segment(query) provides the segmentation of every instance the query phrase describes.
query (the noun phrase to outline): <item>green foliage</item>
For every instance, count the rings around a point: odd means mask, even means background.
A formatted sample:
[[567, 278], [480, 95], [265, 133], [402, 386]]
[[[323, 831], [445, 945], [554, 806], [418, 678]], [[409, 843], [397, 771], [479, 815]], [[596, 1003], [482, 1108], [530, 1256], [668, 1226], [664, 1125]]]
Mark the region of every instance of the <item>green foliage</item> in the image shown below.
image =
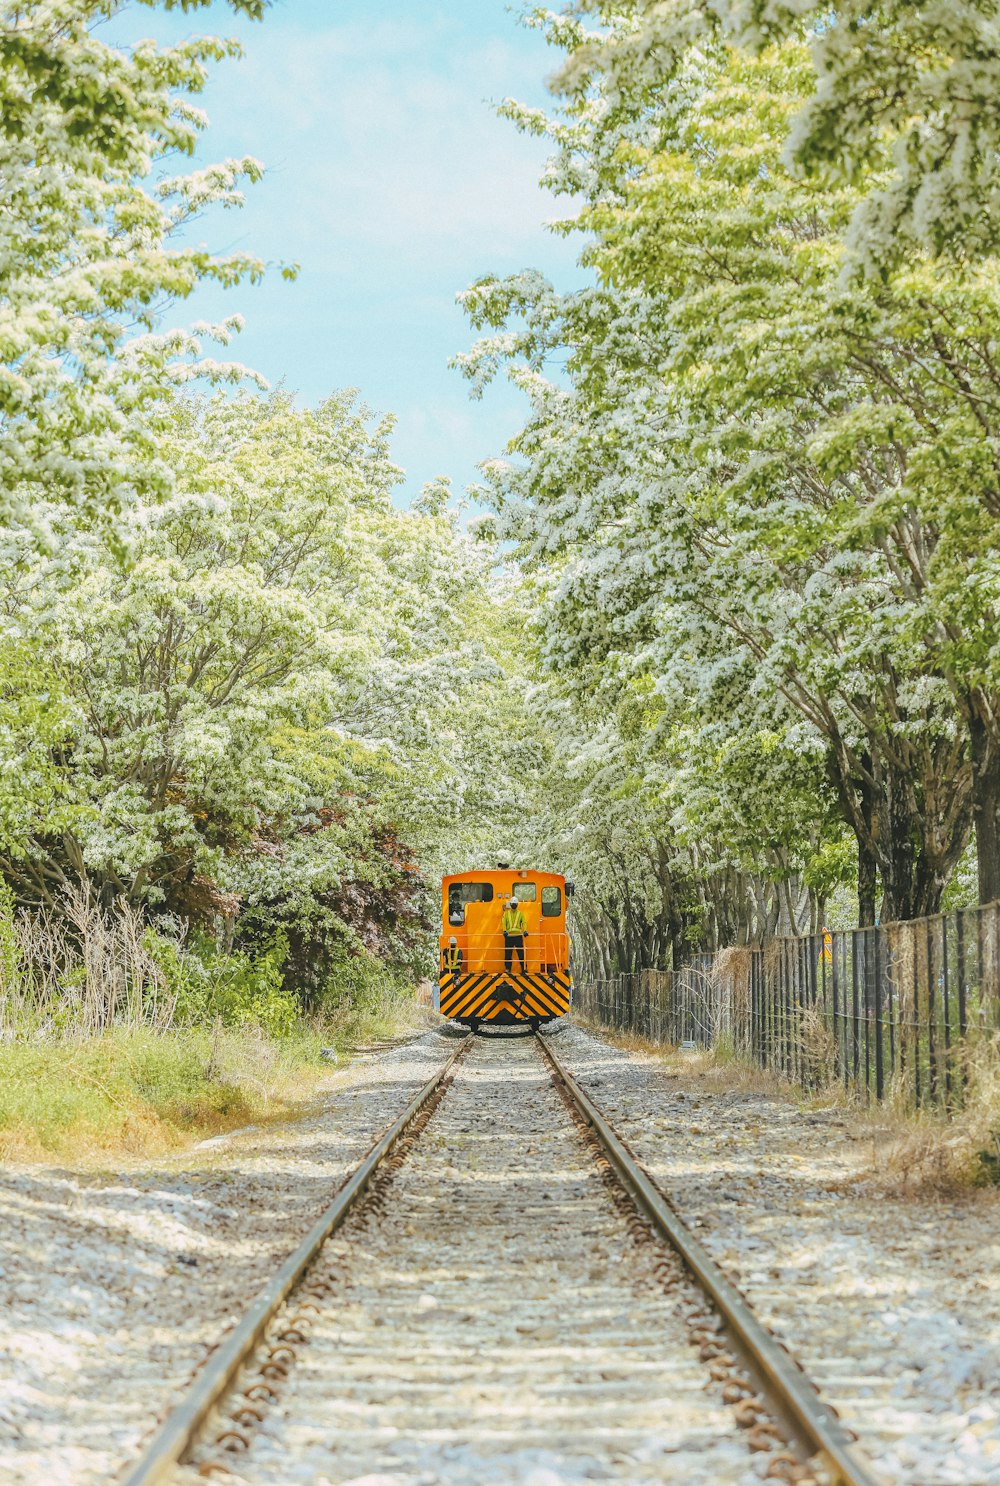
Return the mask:
[[[205, 356], [203, 340], [226, 346], [241, 326], [238, 317], [197, 336], [156, 330], [162, 304], [189, 295], [204, 278], [233, 287], [264, 272], [256, 256], [194, 247], [187, 229], [213, 207], [237, 209], [264, 167], [249, 157], [167, 176], [163, 166], [193, 154], [205, 117], [194, 106], [214, 64], [238, 49], [220, 37], [193, 36], [175, 46], [113, 47], [101, 24], [120, 7], [103, 0], [0, 2], [0, 443], [0, 871], [21, 906], [40, 911], [58, 943], [59, 980], [29, 964], [10, 1023], [60, 1034], [172, 1013], [188, 1024], [219, 1019], [287, 1032], [293, 1006], [332, 977], [364, 1000], [376, 960], [401, 975], [428, 951], [428, 882], [516, 824], [543, 743], [524, 699], [524, 666], [509, 664], [523, 639], [522, 606], [495, 573], [495, 544], [464, 531], [447, 482], [436, 482], [408, 512], [394, 505], [390, 426], [343, 392], [305, 410], [285, 393], [197, 394], [193, 381], [248, 383], [253, 374]], [[118, 943], [125, 913], [172, 918], [194, 953], [149, 934], [142, 949]], [[74, 960], [72, 939], [97, 935], [114, 971], [103, 979]], [[482, 759], [502, 734], [516, 779], [482, 769]], [[229, 0], [229, 11], [261, 20], [265, 0]], [[194, 15], [207, 0], [142, 0]]]
[[150, 929], [145, 938], [151, 954], [164, 978], [166, 994], [175, 1002], [174, 1020], [178, 1026], [211, 1025], [217, 1021], [228, 1027], [256, 1027], [272, 1038], [288, 1037], [294, 1029], [300, 1010], [292, 992], [285, 987], [283, 967], [288, 951], [287, 941], [279, 936], [271, 947], [255, 957], [243, 952], [222, 953], [211, 941], [201, 940], [192, 948], [181, 948], [177, 943]]
[[[315, 410], [298, 410], [287, 395], [200, 398], [163, 392], [157, 401], [161, 444], [175, 473], [174, 494], [152, 506], [136, 503], [115, 528], [125, 559], [103, 538], [70, 531], [59, 564], [31, 554], [0, 578], [0, 602], [12, 614], [7, 708], [30, 743], [21, 772], [0, 777], [0, 864], [23, 902], [56, 906], [66, 882], [86, 881], [93, 892], [169, 913], [214, 934], [220, 922], [241, 918], [240, 935], [260, 944], [282, 929], [302, 977], [338, 937], [390, 959], [410, 956], [420, 920], [415, 850], [433, 876], [441, 847], [457, 854], [482, 835], [482, 823], [517, 814], [517, 783], [481, 770], [482, 753], [509, 724], [511, 767], [520, 769], [521, 736], [530, 739], [521, 676], [504, 651], [519, 649], [513, 603], [493, 593], [492, 552], [468, 539], [438, 497], [409, 512], [393, 506], [387, 422], [377, 422], [347, 394], [331, 397]], [[75, 584], [62, 590], [63, 563], [75, 563]], [[47, 707], [52, 725], [37, 726]]]
[[[0, 1003], [5, 1004], [13, 997], [22, 979], [21, 953], [14, 926], [14, 917], [16, 906], [14, 896], [6, 883], [0, 878]], [[0, 1027], [3, 1023], [3, 1018], [0, 1014]]]
[[[103, 0], [1, 0], [0, 16], [0, 415], [4, 450], [0, 465], [0, 511], [21, 523], [27, 541], [51, 551], [70, 509], [89, 522], [109, 522], [140, 493], [155, 500], [172, 487], [171, 464], [157, 453], [157, 418], [148, 416], [148, 400], [160, 385], [199, 374], [230, 380], [241, 371], [203, 359], [200, 340], [180, 333], [155, 335], [155, 317], [165, 299], [186, 297], [206, 278], [227, 286], [261, 277], [263, 263], [245, 252], [220, 254], [181, 240], [184, 228], [212, 206], [239, 207], [244, 184], [259, 180], [263, 167], [253, 158], [233, 159], [180, 176], [163, 172], [164, 162], [192, 154], [205, 118], [191, 101], [206, 85], [210, 64], [234, 53], [235, 45], [207, 35], [160, 49], [147, 40], [126, 51], [104, 41], [102, 23], [120, 7]], [[264, 11], [258, 0], [234, 0], [231, 9], [255, 17]], [[225, 341], [234, 324], [219, 331]]]
[[[561, 678], [580, 720], [616, 714], [623, 741], [638, 742], [634, 717], [620, 710], [629, 686], [648, 685], [661, 705], [639, 756], [649, 778], [669, 770], [667, 825], [656, 826], [672, 886], [712, 884], [701, 918], [768, 926], [770, 887], [782, 884], [783, 915], [794, 918], [790, 884], [811, 895], [811, 920], [846, 876], [844, 839], [854, 837], [862, 911], [873, 917], [876, 870], [885, 920], [934, 911], [979, 819], [980, 892], [1000, 894], [997, 792], [1000, 751], [995, 520], [1000, 501], [992, 442], [1000, 431], [996, 354], [1000, 314], [995, 261], [909, 251], [904, 263], [865, 232], [917, 157], [893, 164], [881, 146], [851, 155], [858, 115], [825, 113], [827, 159], [843, 148], [842, 171], [791, 169], [817, 98], [816, 66], [868, 67], [838, 17], [818, 23], [811, 48], [790, 13], [735, 6], [706, 10], [599, 0], [532, 17], [565, 55], [554, 86], [561, 102], [552, 119], [510, 104], [505, 111], [554, 146], [546, 182], [584, 205], [574, 222], [597, 283], [562, 296], [536, 274], [480, 279], [464, 296], [471, 322], [488, 335], [460, 362], [477, 394], [502, 366], [531, 399], [531, 417], [513, 445], [522, 460], [488, 467], [485, 495], [541, 593], [542, 662]], [[925, 55], [929, 79], [941, 63], [952, 84], [974, 48], [971, 12], [948, 35], [956, 70]], [[884, 44], [898, 59], [924, 25], [890, 6]], [[889, 131], [926, 142], [926, 119], [897, 112], [901, 93], [891, 103]], [[858, 279], [852, 267], [867, 250], [880, 271]], [[880, 111], [875, 76], [858, 110]]]
[[412, 981], [407, 973], [366, 952], [350, 954], [343, 949], [329, 967], [327, 980], [319, 1000], [319, 1014], [364, 1013], [379, 1009], [387, 1002], [404, 999], [412, 995]]

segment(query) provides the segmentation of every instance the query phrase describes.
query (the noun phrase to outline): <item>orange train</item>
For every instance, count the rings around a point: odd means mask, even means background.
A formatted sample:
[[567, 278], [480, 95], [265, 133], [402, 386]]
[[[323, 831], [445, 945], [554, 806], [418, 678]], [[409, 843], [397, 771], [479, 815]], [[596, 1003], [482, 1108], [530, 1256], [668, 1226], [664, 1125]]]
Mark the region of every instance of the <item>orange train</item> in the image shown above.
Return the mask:
[[[442, 931], [440, 943], [440, 977], [434, 1006], [444, 1015], [471, 1027], [525, 1024], [536, 1027], [570, 1011], [572, 984], [569, 963], [570, 941], [567, 928], [567, 908], [574, 886], [559, 874], [502, 867], [495, 871], [463, 873], [442, 879]], [[504, 935], [504, 909], [516, 915], [507, 922], [525, 932]]]

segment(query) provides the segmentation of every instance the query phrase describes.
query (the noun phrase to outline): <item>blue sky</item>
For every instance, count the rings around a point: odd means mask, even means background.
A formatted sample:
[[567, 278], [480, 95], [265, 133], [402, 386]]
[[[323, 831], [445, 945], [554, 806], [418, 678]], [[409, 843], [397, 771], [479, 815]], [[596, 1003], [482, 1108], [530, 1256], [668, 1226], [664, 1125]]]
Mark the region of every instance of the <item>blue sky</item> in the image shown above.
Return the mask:
[[197, 28], [241, 37], [246, 57], [218, 67], [203, 101], [212, 121], [201, 152], [203, 159], [250, 153], [264, 161], [269, 171], [240, 214], [213, 218], [203, 230], [213, 249], [249, 248], [272, 261], [299, 261], [300, 278], [289, 285], [275, 271], [259, 289], [203, 290], [181, 308], [181, 322], [244, 312], [248, 327], [236, 346], [239, 358], [313, 402], [336, 387], [357, 386], [371, 407], [398, 416], [394, 458], [407, 469], [406, 500], [434, 475], [449, 475], [460, 490], [476, 476], [476, 463], [500, 452], [522, 419], [521, 397], [504, 383], [476, 404], [447, 360], [473, 339], [454, 294], [480, 274], [537, 267], [565, 287], [580, 282], [576, 245], [547, 234], [543, 223], [561, 211], [561, 203], [537, 187], [546, 149], [494, 115], [493, 104], [508, 95], [544, 104], [544, 77], [558, 59], [537, 34], [520, 27], [504, 0], [278, 0], [263, 24], [239, 23], [220, 2], [186, 20], [141, 10], [130, 15], [126, 35], [176, 36]]

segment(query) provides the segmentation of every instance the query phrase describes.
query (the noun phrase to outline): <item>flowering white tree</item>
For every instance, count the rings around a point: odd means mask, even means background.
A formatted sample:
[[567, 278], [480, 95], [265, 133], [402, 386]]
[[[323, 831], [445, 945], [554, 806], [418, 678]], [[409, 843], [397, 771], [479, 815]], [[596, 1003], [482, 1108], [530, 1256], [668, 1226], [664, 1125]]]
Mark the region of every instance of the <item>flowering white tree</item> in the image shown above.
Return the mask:
[[530, 9], [530, 23], [543, 29], [568, 54], [556, 77], [559, 89], [578, 101], [603, 95], [604, 141], [613, 149], [614, 132], [634, 117], [635, 104], [673, 91], [673, 106], [681, 104], [693, 52], [712, 53], [721, 43], [760, 55], [790, 38], [808, 45], [815, 83], [800, 100], [784, 136], [783, 161], [798, 173], [860, 187], [848, 234], [854, 265], [874, 276], [907, 261], [914, 248], [960, 261], [995, 253], [1000, 245], [1000, 105], [1000, 50], [994, 6], [973, 0], [948, 0], [916, 6], [904, 0], [843, 0], [834, 7], [811, 0], [572, 0], [558, 16], [541, 5]]
[[[0, 0], [0, 513], [31, 524], [38, 539], [49, 542], [54, 512], [67, 503], [95, 514], [169, 487], [170, 470], [148, 456], [149, 429], [140, 414], [146, 397], [163, 381], [192, 375], [198, 347], [183, 336], [151, 337], [155, 314], [169, 298], [183, 298], [205, 277], [230, 285], [263, 272], [260, 260], [244, 253], [215, 254], [184, 239], [184, 227], [212, 205], [238, 206], [243, 182], [258, 178], [262, 166], [252, 158], [234, 159], [186, 174], [177, 174], [175, 160], [190, 154], [206, 118], [193, 102], [205, 83], [210, 63], [236, 51], [235, 44], [204, 36], [165, 49], [145, 41], [125, 52], [102, 39], [99, 27], [125, 10], [124, 0]], [[265, 0], [228, 0], [231, 10], [259, 18]], [[208, 0], [187, 0], [184, 10], [202, 9]], [[176, 0], [142, 0], [171, 10]], [[128, 349], [136, 335], [146, 335], [141, 348]]]
[[[509, 664], [522, 634], [517, 606], [495, 574], [495, 549], [466, 535], [445, 483], [432, 486], [409, 512], [394, 505], [389, 420], [376, 420], [347, 393], [303, 411], [285, 394], [200, 395], [186, 383], [251, 380], [244, 368], [213, 359], [209, 340], [227, 345], [240, 322], [162, 333], [159, 312], [207, 278], [231, 287], [264, 271], [256, 256], [194, 247], [190, 226], [213, 207], [236, 207], [263, 167], [248, 157], [178, 174], [206, 121], [196, 102], [212, 64], [238, 48], [210, 35], [165, 48], [146, 41], [122, 50], [110, 39], [126, 0], [0, 0], [0, 869], [22, 902], [57, 910], [74, 889], [262, 940], [281, 927], [304, 978], [322, 974], [322, 938], [392, 956], [419, 926], [424, 874], [478, 859], [517, 826], [542, 744], [523, 703], [523, 667]], [[186, 13], [209, 9], [209, 0], [132, 0]], [[260, 20], [267, 0], [228, 0], [229, 11]], [[503, 735], [502, 767], [483, 766]]]
[[[535, 17], [569, 53], [558, 78], [565, 104], [555, 121], [508, 106], [524, 127], [549, 133], [556, 150], [546, 179], [558, 190], [585, 198], [579, 225], [593, 234], [583, 256], [598, 272], [596, 288], [561, 297], [535, 275], [479, 282], [465, 297], [474, 324], [498, 331], [462, 361], [478, 387], [506, 361], [533, 401], [533, 418], [516, 443], [527, 464], [491, 468], [491, 496], [529, 564], [556, 566], [549, 613], [549, 661], [592, 679], [601, 672], [648, 675], [678, 721], [697, 713], [696, 737], [759, 732], [762, 706], [803, 757], [815, 759], [857, 841], [863, 919], [873, 918], [877, 869], [885, 918], [935, 910], [976, 818], [983, 895], [1000, 892], [996, 830], [997, 696], [992, 512], [996, 499], [995, 425], [995, 275], [914, 260], [887, 281], [860, 284], [842, 276], [846, 238], [865, 190], [794, 178], [781, 160], [815, 80], [807, 48], [795, 42], [751, 56], [716, 41], [700, 7], [689, 12], [697, 32], [685, 34], [675, 5], [580, 5], [571, 17]], [[582, 15], [595, 10], [605, 26], [588, 35]], [[565, 359], [568, 375], [546, 376], [553, 358]]]
[[[493, 550], [468, 538], [438, 489], [404, 512], [391, 499], [399, 474], [389, 455], [390, 422], [375, 420], [349, 393], [301, 411], [285, 393], [205, 396], [166, 393], [143, 414], [158, 428], [156, 454], [175, 474], [170, 495], [126, 507], [110, 531], [67, 527], [54, 554], [42, 554], [23, 532], [20, 559], [0, 576], [6, 667], [0, 674], [0, 723], [17, 764], [0, 775], [0, 867], [22, 901], [58, 908], [67, 891], [82, 884], [103, 902], [122, 899], [216, 929], [264, 940], [279, 927], [289, 938], [303, 985], [322, 981], [324, 946], [362, 946], [391, 958], [419, 928], [423, 877], [463, 859], [482, 861], [484, 842], [516, 821], [532, 770], [523, 703], [523, 669], [504, 666], [506, 639], [517, 635], [516, 611], [495, 589]], [[499, 740], [506, 754], [499, 771], [483, 767]]]

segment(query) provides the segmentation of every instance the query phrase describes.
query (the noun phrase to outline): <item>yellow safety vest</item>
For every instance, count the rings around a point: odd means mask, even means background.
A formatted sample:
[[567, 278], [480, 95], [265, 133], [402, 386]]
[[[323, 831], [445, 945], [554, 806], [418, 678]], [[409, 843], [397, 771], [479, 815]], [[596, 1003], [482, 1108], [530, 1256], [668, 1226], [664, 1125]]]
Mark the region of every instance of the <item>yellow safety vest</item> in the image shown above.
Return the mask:
[[462, 951], [457, 947], [448, 947], [444, 952], [444, 966], [446, 970], [457, 970], [461, 968], [462, 964]]
[[502, 918], [502, 930], [505, 935], [524, 935], [527, 931], [527, 925], [522, 911], [519, 907], [514, 909], [505, 909]]

